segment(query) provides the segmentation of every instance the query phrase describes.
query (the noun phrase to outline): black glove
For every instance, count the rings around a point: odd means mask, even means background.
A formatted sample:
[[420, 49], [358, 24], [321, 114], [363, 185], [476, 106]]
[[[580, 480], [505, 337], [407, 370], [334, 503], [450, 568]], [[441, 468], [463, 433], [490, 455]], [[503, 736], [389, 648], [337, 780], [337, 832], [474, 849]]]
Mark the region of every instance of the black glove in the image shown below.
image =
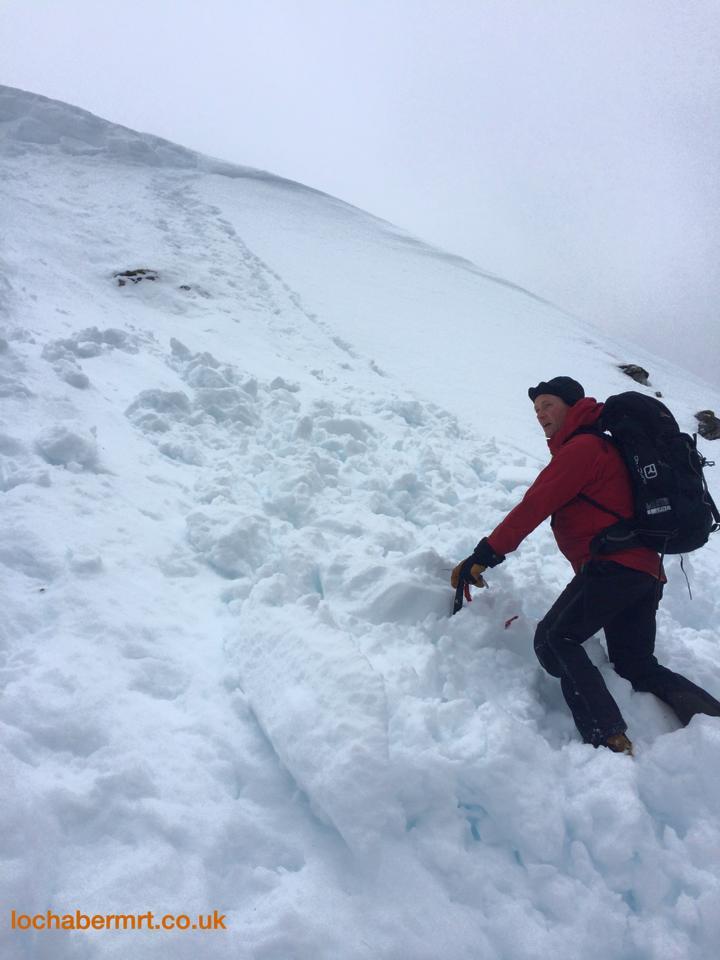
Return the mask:
[[505, 556], [496, 553], [490, 545], [487, 538], [483, 538], [477, 545], [472, 555], [473, 564], [478, 564], [490, 568], [494, 567], [505, 561]]

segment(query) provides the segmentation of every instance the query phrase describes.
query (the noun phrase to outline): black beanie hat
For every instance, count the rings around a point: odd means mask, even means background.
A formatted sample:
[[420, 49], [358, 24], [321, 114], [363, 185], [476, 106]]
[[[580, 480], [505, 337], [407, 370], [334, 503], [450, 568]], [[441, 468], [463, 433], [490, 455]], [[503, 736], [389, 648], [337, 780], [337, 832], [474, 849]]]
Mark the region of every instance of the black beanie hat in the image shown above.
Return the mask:
[[560, 398], [570, 407], [585, 396], [584, 389], [580, 383], [569, 377], [563, 376], [559, 376], [553, 378], [548, 381], [542, 381], [535, 387], [528, 388], [528, 395], [533, 403], [538, 395], [549, 394]]

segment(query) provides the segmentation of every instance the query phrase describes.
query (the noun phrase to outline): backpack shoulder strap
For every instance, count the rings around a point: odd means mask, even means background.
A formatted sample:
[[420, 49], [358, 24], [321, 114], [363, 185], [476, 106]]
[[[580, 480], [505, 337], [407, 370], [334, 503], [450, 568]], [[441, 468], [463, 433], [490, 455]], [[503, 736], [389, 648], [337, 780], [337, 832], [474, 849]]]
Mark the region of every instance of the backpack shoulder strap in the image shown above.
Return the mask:
[[[613, 445], [613, 438], [596, 425], [581, 426], [571, 434], [565, 442], [566, 443], [574, 437], [580, 435], [592, 435]], [[615, 511], [606, 507], [597, 501], [583, 493], [579, 493], [575, 498], [585, 502], [615, 518], [620, 521], [627, 521], [628, 519]]]
[[615, 511], [603, 505], [597, 501], [583, 493], [579, 493], [576, 499], [579, 499], [612, 516], [618, 520], [627, 521], [628, 519]]
[[595, 425], [586, 425], [578, 428], [571, 433], [564, 442], [565, 443], [579, 435], [590, 435], [597, 436], [598, 438], [610, 440], [611, 438], [601, 430], [601, 428]]

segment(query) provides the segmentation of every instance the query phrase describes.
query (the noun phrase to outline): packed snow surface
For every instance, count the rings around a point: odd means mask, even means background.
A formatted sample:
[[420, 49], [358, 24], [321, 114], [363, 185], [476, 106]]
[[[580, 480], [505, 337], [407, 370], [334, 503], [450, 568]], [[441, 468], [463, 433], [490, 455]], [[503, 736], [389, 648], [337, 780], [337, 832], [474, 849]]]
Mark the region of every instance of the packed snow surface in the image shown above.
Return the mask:
[[[3, 958], [286, 960], [710, 960], [720, 943], [720, 721], [699, 717], [683, 730], [666, 707], [614, 675], [599, 637], [587, 644], [629, 722], [635, 759], [581, 744], [554, 680], [543, 674], [532, 653], [533, 627], [571, 575], [545, 523], [489, 578], [491, 586], [452, 620], [449, 572], [519, 499], [548, 456], [527, 397], [527, 386], [559, 373], [577, 376], [598, 399], [631, 386], [616, 364], [636, 361], [651, 371], [651, 382], [690, 432], [695, 410], [720, 407], [711, 387], [635, 346], [619, 343], [514, 286], [335, 199], [267, 174], [214, 161], [41, 97], [0, 87], [1, 214], [0, 281], [0, 494], [3, 511], [0, 659], [3, 789], [0, 823]], [[693, 600], [674, 558], [659, 618], [658, 652], [664, 663], [720, 694], [718, 543], [686, 560]], [[11, 931], [10, 912], [226, 914], [226, 932]]]

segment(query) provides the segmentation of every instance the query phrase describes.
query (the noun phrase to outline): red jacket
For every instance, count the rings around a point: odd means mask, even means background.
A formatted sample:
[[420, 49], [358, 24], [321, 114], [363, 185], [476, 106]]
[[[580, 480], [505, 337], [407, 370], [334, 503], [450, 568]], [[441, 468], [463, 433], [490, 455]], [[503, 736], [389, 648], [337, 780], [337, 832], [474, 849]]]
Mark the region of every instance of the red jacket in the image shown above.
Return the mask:
[[[590, 542], [594, 535], [615, 522], [612, 516], [577, 498], [581, 492], [619, 514], [628, 517], [633, 515], [633, 501], [630, 479], [619, 452], [611, 443], [594, 434], [580, 434], [568, 439], [578, 428], [595, 424], [604, 406], [587, 396], [569, 408], [563, 427], [548, 441], [552, 460], [540, 473], [521, 501], [505, 518], [488, 537], [489, 544], [496, 553], [504, 555], [514, 550], [545, 519], [554, 514], [553, 532], [559, 548], [577, 573], [584, 562], [590, 559]], [[623, 565], [664, 579], [658, 554], [644, 546], [612, 553], [607, 558]]]

